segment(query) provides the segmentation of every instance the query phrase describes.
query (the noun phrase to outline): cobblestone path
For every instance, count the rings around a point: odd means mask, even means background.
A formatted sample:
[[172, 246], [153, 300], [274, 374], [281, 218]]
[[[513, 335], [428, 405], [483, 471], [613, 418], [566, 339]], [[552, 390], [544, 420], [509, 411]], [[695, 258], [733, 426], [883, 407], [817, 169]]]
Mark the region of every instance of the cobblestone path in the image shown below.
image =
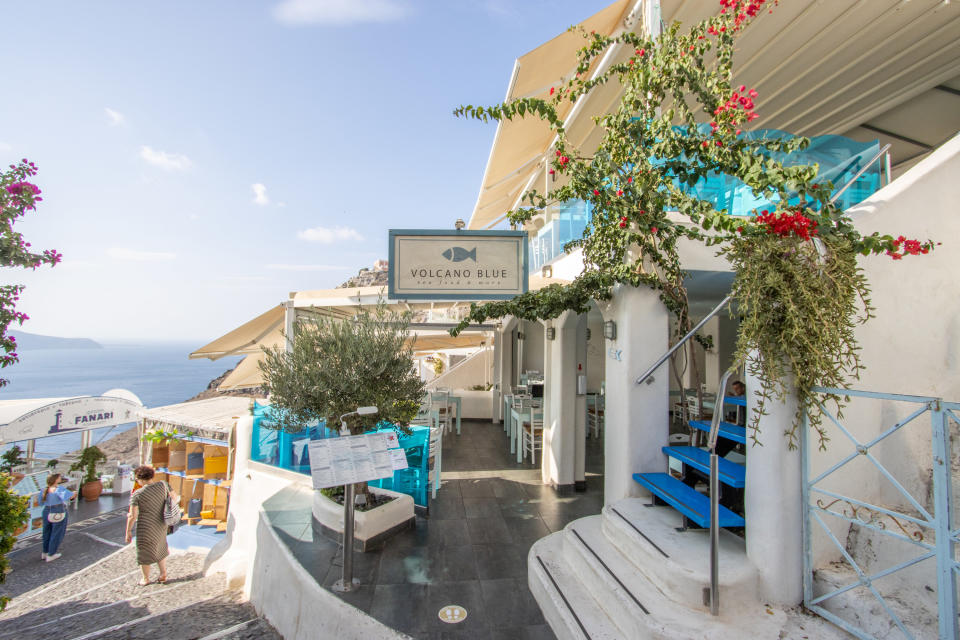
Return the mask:
[[97, 537], [81, 536], [75, 531], [72, 545], [64, 548], [64, 557], [52, 563], [41, 562], [38, 548], [22, 547], [11, 559], [15, 570], [8, 577], [3, 591], [15, 597], [0, 615], [0, 640], [36, 640], [151, 639], [281, 639], [266, 621], [258, 618], [251, 604], [242, 601], [241, 592], [226, 589], [222, 574], [203, 577], [203, 555], [195, 553], [172, 554], [168, 559], [168, 581], [164, 584], [154, 583], [144, 587], [138, 585], [139, 576], [133, 546], [121, 546], [116, 540], [122, 529], [122, 518], [120, 525], [110, 519], [88, 530]]

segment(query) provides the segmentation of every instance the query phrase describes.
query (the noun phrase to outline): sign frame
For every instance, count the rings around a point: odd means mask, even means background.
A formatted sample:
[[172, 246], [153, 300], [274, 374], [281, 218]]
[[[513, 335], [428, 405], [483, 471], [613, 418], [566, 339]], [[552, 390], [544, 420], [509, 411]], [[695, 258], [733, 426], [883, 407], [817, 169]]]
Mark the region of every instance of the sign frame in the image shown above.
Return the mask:
[[[529, 244], [527, 240], [528, 232], [521, 230], [411, 229], [389, 229], [388, 249], [388, 298], [392, 300], [414, 300], [435, 301], [458, 300], [510, 300], [529, 291], [529, 273], [527, 269], [529, 262]], [[484, 237], [519, 238], [522, 251], [520, 261], [521, 293], [498, 294], [486, 293], [397, 293], [394, 286], [397, 263], [395, 252], [395, 236], [421, 236], [425, 237], [444, 236], [455, 238], [477, 238]]]

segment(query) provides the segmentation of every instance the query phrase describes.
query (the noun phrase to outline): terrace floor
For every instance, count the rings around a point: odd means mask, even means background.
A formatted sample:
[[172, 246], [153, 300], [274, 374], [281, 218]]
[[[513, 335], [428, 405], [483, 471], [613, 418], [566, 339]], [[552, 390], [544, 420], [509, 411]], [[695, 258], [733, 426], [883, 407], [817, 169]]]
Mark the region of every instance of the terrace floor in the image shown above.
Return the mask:
[[[485, 421], [463, 420], [461, 435], [445, 435], [442, 462], [442, 485], [429, 510], [429, 517], [416, 517], [416, 528], [394, 536], [378, 551], [354, 554], [354, 574], [361, 584], [355, 591], [339, 596], [389, 626], [417, 638], [541, 639], [554, 638], [527, 586], [527, 554], [533, 542], [578, 518], [599, 513], [603, 505], [602, 444], [600, 440], [587, 440], [587, 491], [564, 496], [541, 484], [539, 466], [516, 462], [501, 425]], [[328, 590], [341, 575], [341, 558], [338, 545], [322, 537], [314, 538], [310, 509], [303, 493], [288, 487], [263, 504], [272, 525], [305, 569]], [[460, 605], [468, 611], [466, 619], [456, 625], [439, 621], [438, 612], [446, 605]]]

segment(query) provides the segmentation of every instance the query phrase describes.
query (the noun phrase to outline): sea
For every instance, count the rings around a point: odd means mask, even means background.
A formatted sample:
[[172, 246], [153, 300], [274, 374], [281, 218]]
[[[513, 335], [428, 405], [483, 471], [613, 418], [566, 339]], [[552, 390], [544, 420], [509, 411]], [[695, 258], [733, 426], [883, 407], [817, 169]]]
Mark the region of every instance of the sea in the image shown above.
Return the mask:
[[[152, 343], [103, 344], [103, 349], [36, 349], [20, 352], [20, 363], [0, 370], [0, 377], [9, 380], [9, 384], [0, 389], [0, 400], [43, 398], [61, 398], [101, 394], [114, 388], [123, 388], [136, 394], [147, 409], [184, 402], [204, 390], [211, 380], [236, 366], [242, 357], [227, 357], [216, 361], [188, 359], [188, 354], [197, 348], [198, 343], [156, 342]], [[36, 440], [37, 457], [52, 458], [80, 448], [81, 437], [80, 433], [65, 433]], [[95, 444], [135, 426], [131, 423], [94, 430], [91, 441]], [[0, 452], [16, 444], [25, 449], [24, 443], [10, 443], [0, 446]]]

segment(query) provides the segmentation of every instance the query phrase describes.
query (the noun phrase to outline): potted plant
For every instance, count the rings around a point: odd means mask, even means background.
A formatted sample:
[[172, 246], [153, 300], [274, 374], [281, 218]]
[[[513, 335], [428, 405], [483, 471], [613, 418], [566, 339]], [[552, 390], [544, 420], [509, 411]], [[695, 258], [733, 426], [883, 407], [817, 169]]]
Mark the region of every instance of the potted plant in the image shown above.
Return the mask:
[[81, 492], [85, 500], [89, 501], [93, 501], [98, 499], [103, 490], [103, 487], [97, 472], [97, 465], [102, 462], [106, 461], [106, 455], [96, 446], [85, 447], [81, 452], [79, 458], [70, 468], [71, 472], [82, 470], [85, 474], [81, 488]]
[[[271, 427], [295, 433], [323, 419], [329, 425], [338, 425], [342, 415], [351, 434], [356, 435], [375, 430], [381, 422], [387, 422], [406, 432], [411, 419], [415, 418], [425, 386], [415, 370], [412, 344], [408, 341], [410, 315], [391, 313], [382, 302], [374, 309], [361, 309], [353, 318], [345, 320], [328, 318], [313, 319], [297, 322], [290, 352], [280, 347], [266, 350], [261, 369], [271, 401]], [[358, 515], [356, 532], [363, 548], [370, 548], [392, 532], [408, 526], [414, 521], [413, 501], [410, 496], [381, 489], [370, 490], [367, 482], [356, 484]], [[342, 502], [342, 492], [315, 493], [313, 513], [320, 526], [342, 532], [342, 506], [337, 506], [337, 497]], [[378, 414], [357, 415], [357, 407], [377, 406]]]

